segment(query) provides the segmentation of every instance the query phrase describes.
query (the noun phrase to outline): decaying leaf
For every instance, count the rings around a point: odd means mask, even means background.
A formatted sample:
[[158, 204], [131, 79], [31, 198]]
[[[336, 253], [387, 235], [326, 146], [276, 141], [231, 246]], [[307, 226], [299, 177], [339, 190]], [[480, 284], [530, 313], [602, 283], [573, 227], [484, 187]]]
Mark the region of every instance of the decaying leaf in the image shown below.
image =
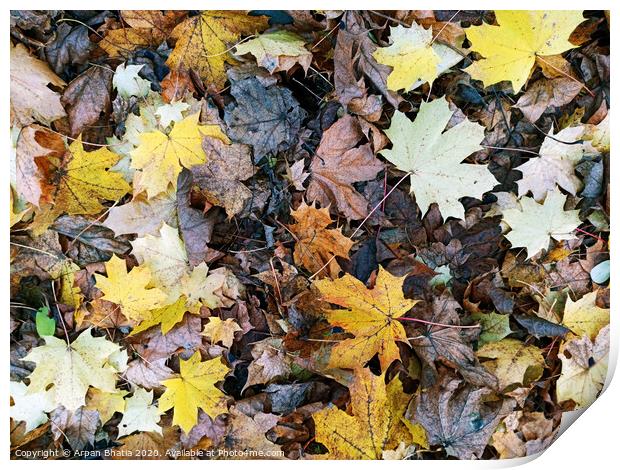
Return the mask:
[[446, 375], [433, 388], [420, 395], [416, 401], [415, 419], [426, 429], [429, 445], [442, 445], [450, 455], [463, 459], [479, 458], [495, 429], [503, 417], [507, 415], [512, 408], [513, 404], [512, 400], [495, 399], [487, 402], [484, 397], [490, 394], [490, 390], [485, 388], [475, 388], [450, 375]]
[[296, 64], [299, 64], [306, 72], [312, 61], [312, 54], [304, 47], [305, 41], [300, 37], [294, 33], [287, 31], [275, 31], [261, 34], [257, 37], [235, 47], [235, 54], [239, 55], [252, 54], [256, 59], [258, 64], [268, 70], [271, 74], [282, 71], [287, 71]]
[[368, 202], [353, 187], [354, 183], [371, 180], [385, 167], [374, 155], [370, 143], [359, 145], [364, 137], [363, 132], [358, 120], [350, 115], [345, 115], [324, 132], [319, 146], [310, 166], [311, 177], [306, 196], [311, 201], [319, 201], [322, 207], [326, 207], [332, 204], [349, 219], [363, 219], [368, 213]]
[[309, 206], [303, 202], [298, 208], [290, 213], [297, 223], [289, 225], [290, 231], [294, 234], [296, 241], [294, 256], [295, 262], [301, 265], [313, 274], [317, 273], [319, 277], [329, 276], [334, 278], [341, 271], [335, 256], [347, 259], [353, 242], [342, 234], [341, 229], [326, 229], [332, 222], [327, 208], [317, 209], [314, 205]]
[[313, 415], [316, 431], [316, 440], [328, 448], [329, 453], [326, 457], [337, 459], [381, 459], [385, 450], [390, 450], [398, 446], [398, 428], [403, 425], [401, 421], [409, 401], [402, 391], [401, 381], [397, 377], [385, 385], [385, 375], [376, 376], [368, 369], [358, 369], [355, 373], [355, 381], [350, 385], [351, 397], [351, 415], [331, 405]]
[[226, 79], [225, 68], [225, 62], [234, 62], [228, 53], [230, 47], [243, 35], [253, 34], [263, 30], [268, 26], [265, 17], [251, 17], [241, 12], [229, 11], [206, 11], [198, 15], [188, 18], [174, 28], [170, 36], [177, 41], [175, 46], [166, 63], [173, 69], [193, 69], [203, 81], [212, 83], [219, 88], [223, 88]]

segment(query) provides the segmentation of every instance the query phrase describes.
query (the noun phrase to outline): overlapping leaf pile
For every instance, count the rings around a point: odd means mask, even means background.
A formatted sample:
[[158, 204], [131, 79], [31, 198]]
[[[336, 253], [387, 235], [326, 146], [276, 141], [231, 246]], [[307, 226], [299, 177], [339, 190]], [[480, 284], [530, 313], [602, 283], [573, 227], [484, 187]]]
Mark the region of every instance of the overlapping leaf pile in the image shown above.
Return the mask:
[[157, 11], [12, 11], [11, 16], [11, 450], [87, 450], [105, 458], [181, 458], [188, 455], [226, 458], [373, 459], [513, 458], [538, 453], [554, 441], [562, 413], [592, 404], [606, 378], [609, 343], [609, 16], [604, 12], [450, 11], [329, 11], [195, 12]]

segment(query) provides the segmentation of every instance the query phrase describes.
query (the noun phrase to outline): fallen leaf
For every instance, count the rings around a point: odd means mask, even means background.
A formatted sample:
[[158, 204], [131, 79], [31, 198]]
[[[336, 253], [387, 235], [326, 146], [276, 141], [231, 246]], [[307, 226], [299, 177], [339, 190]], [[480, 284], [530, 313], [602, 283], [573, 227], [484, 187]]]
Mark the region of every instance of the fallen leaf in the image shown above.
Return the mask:
[[373, 375], [369, 369], [357, 369], [354, 382], [350, 386], [352, 416], [332, 405], [313, 415], [316, 432], [315, 440], [326, 446], [329, 452], [327, 457], [331, 459], [381, 459], [385, 450], [393, 450], [389, 447], [397, 448], [398, 443], [394, 443], [394, 437], [408, 404], [408, 397], [403, 393], [400, 380], [396, 378], [385, 385], [385, 374], [378, 376]]
[[418, 302], [404, 298], [402, 287], [404, 279], [393, 276], [380, 266], [374, 289], [369, 289], [360, 281], [348, 274], [341, 278], [333, 280], [325, 279], [317, 281], [314, 284], [322, 295], [322, 300], [346, 308], [337, 310], [326, 310], [326, 317], [330, 324], [344, 329], [356, 338], [342, 340], [333, 347], [329, 366], [354, 369], [365, 364], [377, 353], [383, 372], [394, 361], [401, 358], [396, 341], [407, 342], [407, 335], [403, 326], [397, 319], [403, 316]]
[[206, 157], [201, 145], [202, 139], [205, 135], [216, 137], [223, 141], [228, 142], [227, 138], [222, 132], [218, 125], [211, 125], [203, 126], [198, 124], [198, 112], [175, 124], [168, 136], [157, 130], [140, 133], [140, 145], [131, 152], [132, 161], [131, 166], [137, 170], [134, 179], [134, 193], [146, 191], [149, 199], [167, 190], [170, 183], [176, 188], [177, 178], [183, 167], [187, 168], [204, 163]]
[[229, 219], [241, 212], [248, 200], [252, 197], [252, 192], [241, 182], [253, 176], [255, 171], [251, 157], [251, 149], [248, 145], [238, 144], [227, 144], [218, 139], [206, 136], [203, 140], [202, 147], [208, 159], [205, 164], [193, 166], [191, 170], [194, 183], [199, 187], [209, 203], [219, 206], [224, 207]]
[[540, 158], [531, 158], [524, 164], [515, 169], [522, 172], [523, 178], [517, 182], [519, 190], [518, 195], [523, 196], [530, 191], [537, 202], [543, 201], [547, 192], [555, 190], [556, 184], [574, 196], [584, 187], [581, 181], [575, 174], [575, 166], [586, 154], [597, 155], [596, 151], [589, 142], [578, 143], [586, 131], [584, 126], [565, 128], [556, 134], [551, 133], [545, 139], [539, 151]]
[[171, 34], [171, 38], [176, 40], [175, 46], [167, 61], [167, 65], [173, 69], [191, 69], [195, 71], [203, 82], [213, 83], [216, 88], [223, 88], [226, 79], [225, 62], [234, 63], [228, 52], [229, 47], [239, 40], [240, 36], [254, 34], [267, 28], [267, 22], [265, 17], [246, 16], [246, 14], [234, 11], [205, 11], [198, 15], [188, 18], [174, 28]]
[[[556, 385], [556, 391], [558, 404], [567, 400], [573, 400], [580, 409], [586, 407], [594, 402], [606, 379], [607, 373], [609, 350], [609, 325], [601, 329], [594, 343], [590, 339], [587, 335], [567, 342], [561, 349], [559, 356], [562, 362], [562, 371]], [[565, 351], [571, 354], [569, 358]]]
[[166, 304], [166, 294], [158, 288], [146, 288], [151, 282], [152, 277], [150, 269], [146, 266], [137, 266], [128, 273], [125, 261], [113, 255], [111, 259], [105, 264], [107, 277], [95, 273], [96, 286], [104, 293], [102, 299], [119, 305], [124, 315], [129, 319], [136, 322], [144, 319], [149, 310], [159, 308]]
[[51, 391], [31, 392], [25, 383], [10, 381], [10, 394], [13, 404], [11, 405], [9, 414], [12, 419], [25, 422], [25, 432], [27, 433], [43, 424], [47, 423], [49, 419], [47, 414], [56, 407]]
[[502, 390], [511, 385], [516, 384], [527, 385], [541, 377], [545, 363], [541, 350], [537, 346], [528, 345], [518, 340], [510, 338], [506, 338], [494, 343], [487, 344], [478, 349], [477, 354], [478, 358], [492, 359], [482, 362], [483, 366], [496, 376], [499, 380], [499, 386]]
[[202, 334], [210, 339], [212, 344], [220, 342], [226, 347], [230, 348], [234, 340], [234, 333], [243, 329], [236, 323], [234, 319], [230, 318], [223, 321], [218, 317], [209, 317], [209, 323], [204, 328]]
[[106, 391], [113, 392], [115, 388], [117, 373], [109, 364], [111, 354], [120, 350], [120, 346], [102, 337], [92, 337], [92, 330], [88, 329], [69, 345], [63, 340], [50, 336], [44, 338], [46, 344], [32, 349], [24, 360], [34, 362], [36, 366], [33, 372], [28, 376], [30, 380], [29, 393], [43, 392], [49, 388], [54, 405], [62, 405], [69, 411], [74, 411], [85, 404], [85, 396], [90, 386]]
[[231, 86], [231, 94], [236, 102], [226, 105], [224, 118], [230, 139], [235, 142], [251, 145], [253, 149], [255, 163], [268, 154], [284, 151], [292, 147], [297, 139], [305, 113], [289, 89], [276, 86], [264, 87], [255, 77], [233, 82]]
[[17, 142], [16, 149], [16, 188], [20, 196], [32, 204], [38, 207], [41, 202], [46, 203], [52, 202], [52, 188], [48, 188], [49, 183], [45, 182], [43, 175], [36, 163], [36, 158], [51, 155], [59, 158], [65, 151], [65, 145], [61, 136], [39, 125], [33, 124], [21, 129]]
[[588, 336], [591, 340], [595, 340], [601, 329], [610, 323], [610, 309], [601, 308], [596, 305], [597, 291], [588, 293], [578, 300], [573, 302], [569, 295], [566, 301], [562, 323], [579, 337], [584, 336]]
[[437, 203], [444, 219], [451, 217], [463, 219], [464, 211], [459, 199], [465, 196], [481, 198], [484, 193], [490, 190], [498, 183], [485, 165], [462, 164], [462, 160], [474, 152], [481, 149], [480, 143], [484, 137], [484, 128], [478, 124], [465, 120], [444, 132], [445, 128], [453, 114], [445, 98], [423, 103], [413, 124], [404, 114], [397, 111], [393, 117], [390, 128], [385, 131], [393, 144], [392, 150], [382, 150], [380, 153], [400, 170], [411, 173], [411, 192], [415, 193], [416, 201], [422, 213], [426, 213], [431, 203]]
[[123, 413], [125, 409], [125, 401], [124, 397], [129, 392], [121, 390], [104, 391], [94, 388], [90, 388], [87, 395], [85, 409], [90, 410], [97, 411], [102, 425], [108, 422], [116, 412]]
[[514, 107], [521, 109], [524, 115], [530, 122], [535, 123], [548, 109], [565, 105], [571, 102], [579, 93], [584, 86], [575, 79], [563, 76], [563, 77], [552, 79], [543, 78], [533, 83], [521, 96]]
[[575, 239], [573, 232], [581, 223], [577, 210], [564, 211], [565, 196], [557, 189], [547, 192], [543, 205], [528, 197], [519, 198], [519, 208], [503, 210], [503, 221], [509, 225], [511, 229], [509, 233], [505, 235], [514, 248], [524, 246], [527, 250], [527, 259], [532, 258], [543, 250], [548, 250], [550, 238], [560, 241]]
[[101, 113], [105, 114], [111, 111], [111, 100], [110, 96], [112, 89], [112, 79], [115, 73], [110, 69], [103, 66], [97, 66], [88, 69], [69, 83], [62, 96], [61, 101], [64, 106], [68, 116], [70, 124], [71, 136], [77, 136], [94, 124], [99, 120]]
[[312, 53], [304, 47], [305, 41], [298, 35], [289, 31], [277, 31], [260, 34], [255, 38], [236, 46], [235, 55], [240, 55], [251, 54], [256, 58], [258, 65], [268, 70], [271, 74], [282, 71], [286, 72], [298, 63], [306, 73], [313, 59]]
[[84, 214], [96, 214], [103, 210], [102, 200], [117, 200], [130, 191], [130, 187], [120, 174], [110, 171], [111, 167], [118, 162], [119, 156], [105, 148], [101, 148], [92, 152], [85, 152], [80, 136], [68, 148], [61, 158], [56, 158], [52, 154], [37, 158], [37, 164], [46, 178], [54, 184], [52, 199], [54, 203], [52, 212], [57, 216], [65, 212], [71, 215]]
[[571, 32], [585, 20], [581, 11], [537, 11], [497, 10], [496, 16], [499, 26], [484, 24], [480, 26], [471, 26], [465, 30], [473, 51], [482, 55], [483, 59], [476, 61], [465, 70], [475, 79], [483, 81], [486, 87], [505, 80], [511, 81], [514, 93], [518, 93], [526, 82], [537, 59], [544, 61], [542, 57], [555, 55], [576, 47], [568, 41]]
[[445, 375], [433, 388], [419, 395], [416, 401], [415, 417], [426, 430], [429, 444], [443, 446], [449, 455], [465, 460], [480, 458], [488, 442], [500, 421], [505, 416], [512, 410], [514, 403], [512, 399], [485, 402], [484, 398], [491, 392], [486, 388], [475, 388], [450, 375]]
[[[294, 254], [295, 263], [301, 265], [313, 274], [318, 273], [318, 277], [336, 277], [340, 271], [340, 267], [335, 258], [337, 256], [348, 259], [353, 242], [342, 234], [341, 229], [326, 229], [332, 222], [327, 208], [317, 209], [314, 205], [309, 206], [303, 202], [297, 209], [290, 212], [297, 223], [289, 225], [289, 230], [293, 233], [296, 239]], [[324, 266], [324, 270], [320, 271]]]
[[98, 427], [99, 419], [98, 411], [88, 410], [83, 406], [73, 411], [69, 410], [63, 407], [58, 408], [51, 414], [52, 431], [55, 440], [61, 442], [65, 439], [74, 451], [78, 451], [84, 449], [87, 445], [94, 446], [95, 434]]
[[46, 63], [30, 55], [23, 43], [15, 46], [11, 45], [10, 58], [10, 73], [11, 87], [10, 91], [11, 113], [11, 121], [15, 120], [19, 125], [24, 126], [37, 122], [47, 125], [56, 120], [65, 116], [66, 114], [60, 100], [60, 94], [47, 87], [50, 84], [61, 89], [67, 84], [52, 72]]
[[119, 431], [118, 437], [129, 435], [136, 431], [153, 432], [162, 434], [162, 428], [157, 424], [160, 420], [160, 412], [155, 405], [152, 404], [153, 398], [153, 391], [148, 392], [140, 388], [136, 388], [131, 397], [125, 399], [125, 406], [122, 419], [118, 425]]
[[350, 115], [345, 115], [324, 132], [319, 146], [310, 164], [311, 178], [306, 194], [309, 201], [319, 201], [322, 207], [326, 207], [332, 204], [349, 219], [363, 219], [368, 213], [368, 201], [353, 187], [354, 183], [371, 180], [384, 168], [384, 164], [375, 157], [370, 143], [358, 145], [364, 137], [362, 129], [357, 119]]
[[161, 382], [167, 388], [159, 400], [159, 409], [162, 413], [174, 407], [173, 425], [179, 425], [184, 432], [188, 433], [197, 422], [198, 409], [200, 408], [212, 418], [227, 410], [222, 401], [225, 395], [215, 387], [215, 383], [223, 379], [229, 370], [221, 361], [219, 357], [207, 361], [201, 362], [200, 352], [196, 352], [186, 361], [180, 361], [180, 372], [178, 377], [167, 379]]
[[512, 333], [509, 323], [510, 315], [500, 314], [492, 312], [487, 314], [487, 313], [478, 312], [472, 314], [472, 319], [482, 327], [478, 341], [478, 346], [481, 347], [487, 344], [496, 342], [501, 340]]

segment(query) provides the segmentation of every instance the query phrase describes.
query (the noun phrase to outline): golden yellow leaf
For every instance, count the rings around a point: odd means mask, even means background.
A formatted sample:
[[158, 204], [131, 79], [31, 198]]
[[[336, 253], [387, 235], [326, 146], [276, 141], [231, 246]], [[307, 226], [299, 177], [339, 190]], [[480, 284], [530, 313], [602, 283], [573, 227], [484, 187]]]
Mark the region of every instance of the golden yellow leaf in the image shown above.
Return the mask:
[[562, 323], [578, 336], [587, 335], [592, 341], [596, 337], [598, 333], [602, 328], [610, 323], [610, 310], [598, 307], [596, 303], [597, 292], [590, 292], [574, 303], [569, 295], [567, 298]]
[[171, 36], [176, 42], [174, 49], [168, 58], [167, 65], [174, 69], [193, 69], [203, 81], [214, 84], [218, 88], [223, 88], [226, 79], [224, 62], [234, 63], [229, 53], [229, 49], [243, 35], [254, 34], [268, 28], [267, 19], [263, 17], [252, 17], [236, 11], [221, 11], [211, 10], [187, 19], [173, 30]]
[[391, 66], [393, 69], [387, 79], [388, 89], [396, 91], [402, 89], [409, 90], [419, 80], [425, 82], [432, 83], [438, 75], [439, 58], [432, 46], [433, 33], [432, 28], [426, 29], [414, 22], [409, 29], [399, 25], [390, 29], [390, 37], [392, 44], [385, 48], [379, 48], [373, 53], [373, 57], [380, 63]]
[[102, 337], [92, 337], [92, 329], [87, 329], [74, 341], [69, 345], [65, 341], [52, 336], [44, 337], [46, 344], [32, 349], [24, 360], [36, 363], [35, 370], [27, 377], [30, 379], [29, 392], [36, 393], [50, 389], [54, 403], [72, 411], [77, 409], [85, 404], [85, 397], [90, 386], [109, 392], [115, 391], [117, 372], [110, 364], [112, 355], [120, 350], [120, 346]]
[[234, 319], [230, 318], [224, 321], [217, 317], [209, 317], [209, 323], [204, 328], [202, 334], [210, 339], [213, 344], [220, 342], [226, 347], [230, 347], [234, 340], [234, 333], [243, 329], [236, 323]]
[[328, 448], [329, 452], [325, 457], [331, 459], [381, 459], [385, 450], [392, 450], [399, 446], [399, 442], [394, 442], [394, 436], [402, 424], [402, 418], [410, 397], [403, 392], [400, 380], [396, 377], [386, 386], [385, 375], [375, 376], [367, 369], [358, 369], [355, 373], [355, 379], [350, 388], [352, 414], [348, 414], [332, 405], [314, 414], [315, 430], [315, 440]]
[[49, 180], [54, 183], [53, 207], [52, 211], [55, 217], [64, 212], [71, 215], [82, 214], [95, 214], [101, 212], [104, 208], [100, 201], [105, 200], [117, 200], [131, 190], [129, 184], [123, 179], [122, 175], [108, 170], [117, 163], [120, 157], [104, 147], [92, 152], [85, 152], [80, 136], [70, 146], [61, 158], [50, 156], [36, 160]]
[[[294, 252], [294, 260], [296, 264], [301, 265], [313, 274], [318, 272], [318, 277], [336, 277], [340, 271], [340, 267], [333, 256], [338, 256], [348, 259], [353, 242], [342, 234], [341, 229], [326, 229], [332, 222], [327, 208], [317, 209], [314, 205], [309, 206], [304, 202], [297, 209], [290, 212], [296, 222], [288, 227], [297, 239]], [[325, 268], [319, 272], [326, 264]]]
[[157, 130], [140, 134], [140, 145], [134, 150], [130, 152], [132, 159], [131, 167], [137, 170], [134, 176], [134, 194], [146, 191], [149, 199], [167, 190], [169, 184], [176, 188], [177, 178], [183, 167], [189, 168], [206, 162], [206, 156], [202, 147], [202, 139], [205, 135], [218, 138], [226, 143], [230, 142], [219, 126], [215, 124], [207, 125], [198, 125], [199, 113], [196, 113], [174, 124], [169, 136]]
[[185, 296], [181, 295], [177, 301], [171, 304], [153, 310], [146, 314], [144, 320], [134, 328], [129, 336], [131, 336], [157, 325], [161, 325], [161, 330], [163, 334], [168, 333], [176, 324], [181, 322], [186, 312], [192, 314], [198, 314], [200, 309], [200, 304], [189, 305]]
[[344, 309], [326, 311], [327, 320], [331, 324], [342, 328], [356, 337], [340, 341], [332, 350], [329, 366], [354, 369], [363, 365], [378, 353], [383, 372], [392, 362], [400, 357], [396, 341], [407, 342], [405, 330], [398, 318], [404, 316], [418, 301], [404, 298], [402, 288], [405, 277], [395, 277], [380, 266], [374, 289], [369, 289], [360, 281], [348, 274], [341, 278], [332, 281], [326, 279], [317, 281], [313, 284], [318, 288], [324, 301], [344, 307]]
[[159, 411], [164, 412], [174, 407], [173, 425], [179, 425], [187, 434], [197, 422], [199, 407], [212, 418], [227, 410], [224, 400], [225, 394], [215, 387], [216, 382], [223, 380], [229, 370], [221, 361], [220, 356], [201, 363], [200, 352], [196, 352], [186, 361], [180, 360], [180, 373], [178, 377], [165, 380], [160, 382], [167, 388], [159, 400]]
[[138, 266], [127, 272], [125, 261], [113, 255], [111, 259], [105, 263], [107, 277], [95, 273], [96, 286], [105, 294], [102, 299], [119, 305], [124, 315], [129, 319], [135, 321], [143, 320], [148, 311], [165, 305], [167, 295], [158, 288], [146, 289], [151, 280], [151, 272], [147, 266]]
[[578, 25], [585, 20], [580, 10], [565, 10], [561, 11], [547, 10], [534, 11], [518, 10], [496, 10], [496, 18], [499, 26], [484, 24], [464, 29], [471, 44], [471, 49], [484, 57], [465, 69], [474, 79], [483, 81], [486, 87], [505, 80], [511, 81], [514, 93], [519, 92], [527, 80], [537, 59], [544, 61], [544, 57], [560, 54], [576, 46], [568, 41], [569, 36]]

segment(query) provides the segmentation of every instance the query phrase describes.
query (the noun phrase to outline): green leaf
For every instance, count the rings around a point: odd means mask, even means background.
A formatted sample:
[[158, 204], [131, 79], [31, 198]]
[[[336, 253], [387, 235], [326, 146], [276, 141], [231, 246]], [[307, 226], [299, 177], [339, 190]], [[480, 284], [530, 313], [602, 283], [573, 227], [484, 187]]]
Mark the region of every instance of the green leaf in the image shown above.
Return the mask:
[[509, 335], [512, 331], [509, 325], [509, 315], [493, 313], [486, 314], [481, 312], [472, 314], [472, 319], [480, 324], [482, 329], [477, 346], [481, 347], [487, 344], [499, 341]]
[[53, 336], [55, 332], [56, 324], [55, 319], [48, 316], [50, 311], [48, 307], [41, 307], [36, 314], [36, 328], [37, 332], [41, 337], [46, 336]]

